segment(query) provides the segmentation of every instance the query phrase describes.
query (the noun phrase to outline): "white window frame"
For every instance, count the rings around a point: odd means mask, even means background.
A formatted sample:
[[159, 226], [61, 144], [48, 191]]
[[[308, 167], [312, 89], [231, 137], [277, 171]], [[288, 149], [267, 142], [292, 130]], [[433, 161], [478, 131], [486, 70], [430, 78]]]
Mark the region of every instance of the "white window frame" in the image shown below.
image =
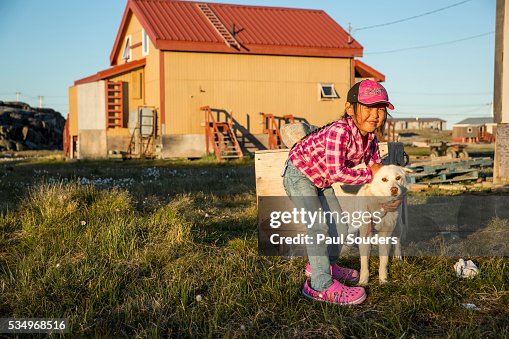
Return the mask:
[[150, 43], [149, 42], [149, 38], [147, 33], [143, 28], [142, 30], [142, 55], [145, 56], [149, 54], [149, 47]]
[[127, 35], [124, 44], [124, 48], [122, 56], [122, 59], [126, 62], [127, 62], [131, 61], [132, 57], [131, 45], [132, 39], [131, 35]]
[[[334, 84], [330, 83], [319, 83], [318, 85], [320, 100], [325, 100], [338, 99], [339, 97], [334, 87]], [[325, 87], [329, 87], [330, 88], [332, 93], [328, 95], [325, 93], [324, 89]]]

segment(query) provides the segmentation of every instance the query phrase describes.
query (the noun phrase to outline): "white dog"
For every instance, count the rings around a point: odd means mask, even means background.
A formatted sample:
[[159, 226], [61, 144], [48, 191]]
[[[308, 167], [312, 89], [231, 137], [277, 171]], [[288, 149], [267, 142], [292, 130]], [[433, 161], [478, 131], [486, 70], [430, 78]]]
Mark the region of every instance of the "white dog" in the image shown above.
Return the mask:
[[[369, 260], [371, 244], [376, 243], [379, 248], [379, 279], [381, 283], [385, 283], [388, 277], [387, 270], [388, 258], [391, 247], [391, 245], [395, 245], [395, 256], [401, 258], [401, 246], [400, 241], [406, 230], [402, 229], [403, 223], [401, 219], [402, 209], [401, 204], [396, 211], [390, 212], [384, 211], [380, 205], [398, 199], [402, 199], [407, 190], [406, 172], [410, 170], [394, 165], [387, 165], [381, 167], [374, 177], [371, 183], [363, 185], [357, 193], [357, 197], [367, 197], [359, 200], [357, 206], [358, 210], [369, 211], [373, 217], [371, 223], [363, 224], [359, 229], [360, 242], [359, 245], [359, 250], [361, 258], [361, 267], [359, 285], [366, 285], [369, 280]], [[373, 229], [377, 231], [376, 235], [373, 234]]]

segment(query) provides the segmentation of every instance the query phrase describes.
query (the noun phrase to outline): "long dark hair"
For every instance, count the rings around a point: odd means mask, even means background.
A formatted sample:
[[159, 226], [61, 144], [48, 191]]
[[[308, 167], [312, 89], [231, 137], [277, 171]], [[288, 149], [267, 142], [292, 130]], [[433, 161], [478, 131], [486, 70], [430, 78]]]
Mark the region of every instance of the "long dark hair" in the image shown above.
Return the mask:
[[[325, 125], [322, 126], [314, 130], [305, 136], [300, 139], [299, 142], [305, 139], [311, 135], [313, 135], [324, 129], [328, 127], [334, 123], [340, 120], [346, 119], [349, 116], [345, 109], [340, 119], [334, 120]], [[387, 120], [389, 113], [387, 112], [387, 108], [385, 108], [385, 113], [383, 123], [374, 131], [375, 135], [377, 135], [378, 138], [383, 137]], [[358, 106], [362, 104], [356, 103], [352, 104], [354, 112], [354, 114], [357, 114]]]

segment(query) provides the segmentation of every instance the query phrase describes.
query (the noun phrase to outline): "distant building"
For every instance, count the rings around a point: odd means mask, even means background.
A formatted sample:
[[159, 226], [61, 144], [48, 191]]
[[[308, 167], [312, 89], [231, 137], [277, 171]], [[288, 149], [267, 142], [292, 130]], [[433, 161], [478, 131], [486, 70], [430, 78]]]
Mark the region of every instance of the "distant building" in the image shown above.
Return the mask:
[[395, 130], [414, 129], [432, 129], [441, 131], [445, 128], [446, 122], [445, 120], [437, 118], [389, 118], [388, 122], [393, 124]]
[[453, 129], [452, 134], [454, 142], [473, 143], [478, 142], [495, 142], [496, 126], [497, 125], [492, 117], [486, 117], [484, 118], [468, 118], [461, 121], [454, 125], [453, 124]]

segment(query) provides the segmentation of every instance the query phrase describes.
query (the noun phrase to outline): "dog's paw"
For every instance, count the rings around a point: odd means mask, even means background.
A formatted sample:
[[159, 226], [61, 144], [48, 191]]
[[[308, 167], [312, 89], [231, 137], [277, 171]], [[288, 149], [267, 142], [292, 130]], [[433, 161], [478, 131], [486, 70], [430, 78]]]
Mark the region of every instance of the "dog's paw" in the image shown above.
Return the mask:
[[369, 282], [369, 280], [367, 279], [363, 280], [359, 280], [358, 285], [359, 286], [367, 286]]
[[362, 272], [361, 272], [359, 280], [358, 285], [363, 286], [364, 286], [368, 285], [369, 279], [369, 272], [366, 273]]
[[384, 284], [388, 282], [388, 277], [386, 273], [380, 273], [379, 276], [379, 280], [380, 284]]

